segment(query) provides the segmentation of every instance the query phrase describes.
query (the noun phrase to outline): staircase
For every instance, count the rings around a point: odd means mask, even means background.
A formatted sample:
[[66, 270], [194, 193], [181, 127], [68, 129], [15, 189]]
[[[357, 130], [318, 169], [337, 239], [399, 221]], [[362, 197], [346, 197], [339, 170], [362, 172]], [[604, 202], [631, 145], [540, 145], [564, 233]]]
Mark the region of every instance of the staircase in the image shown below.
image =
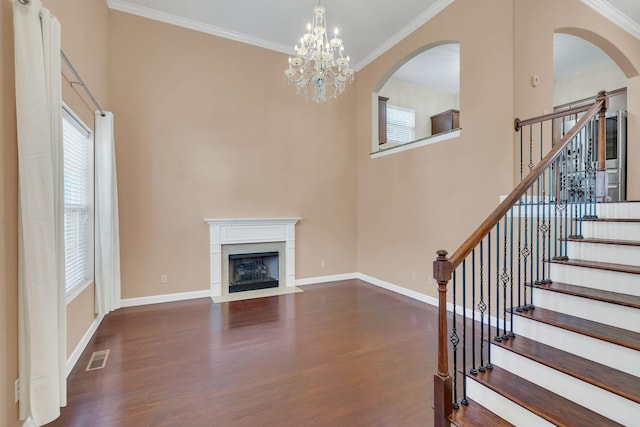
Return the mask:
[[[454, 425], [579, 426], [640, 426], [640, 202], [597, 204], [597, 219], [583, 220], [583, 239], [567, 239], [567, 260], [550, 261], [550, 283], [533, 285], [534, 309], [513, 313], [513, 330], [515, 338], [490, 343], [492, 368], [474, 375], [467, 374], [467, 395], [471, 402], [463, 412], [454, 411], [451, 420]], [[494, 416], [490, 424], [476, 420]]]

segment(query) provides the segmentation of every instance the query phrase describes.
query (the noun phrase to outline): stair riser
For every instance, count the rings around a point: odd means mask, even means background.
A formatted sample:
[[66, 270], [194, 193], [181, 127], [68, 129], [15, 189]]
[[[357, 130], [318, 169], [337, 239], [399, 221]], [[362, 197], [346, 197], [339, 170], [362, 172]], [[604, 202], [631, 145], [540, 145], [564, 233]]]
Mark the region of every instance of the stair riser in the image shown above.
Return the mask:
[[613, 245], [570, 241], [567, 244], [567, 254], [570, 259], [576, 259], [630, 265], [640, 266], [640, 246]]
[[590, 299], [560, 293], [537, 288], [534, 288], [533, 300], [536, 307], [544, 308], [574, 316], [640, 333], [640, 310], [634, 308], [612, 304]]
[[596, 209], [597, 215], [601, 218], [640, 218], [640, 203], [600, 203], [596, 205]]
[[553, 427], [555, 426], [544, 419], [529, 411], [485, 386], [471, 379], [467, 379], [467, 393], [469, 397], [486, 408], [513, 424], [519, 427]]
[[624, 425], [633, 425], [640, 417], [640, 405], [620, 396], [585, 382], [498, 346], [492, 345], [492, 363], [544, 388], [553, 392], [604, 416]]
[[619, 240], [627, 240], [640, 241], [640, 223], [626, 222], [609, 222], [587, 221], [583, 221], [582, 226], [582, 233], [584, 238], [595, 238]]
[[605, 290], [625, 294], [640, 296], [640, 275], [611, 271], [550, 263], [550, 278], [554, 281], [592, 288]]
[[638, 364], [638, 351], [569, 331], [519, 316], [514, 316], [513, 324], [515, 333], [540, 342], [579, 356], [614, 368], [627, 373], [640, 377], [640, 364]]

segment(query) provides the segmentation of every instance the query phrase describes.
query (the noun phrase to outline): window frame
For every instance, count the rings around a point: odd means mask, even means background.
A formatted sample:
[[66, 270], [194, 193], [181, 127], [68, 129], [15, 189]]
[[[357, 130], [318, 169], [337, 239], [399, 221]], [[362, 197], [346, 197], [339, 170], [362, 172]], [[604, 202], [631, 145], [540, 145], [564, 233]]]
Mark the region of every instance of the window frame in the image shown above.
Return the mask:
[[87, 174], [89, 181], [87, 184], [87, 200], [89, 203], [87, 207], [88, 217], [87, 233], [88, 237], [86, 244], [86, 277], [81, 281], [69, 287], [67, 282], [66, 267], [67, 255], [65, 242], [63, 256], [61, 262], [61, 268], [65, 269], [65, 283], [66, 305], [72, 301], [94, 282], [95, 278], [95, 184], [95, 162], [94, 158], [95, 148], [94, 134], [91, 128], [84, 123], [75, 112], [64, 103], [62, 103], [61, 140], [61, 163], [60, 165], [63, 176], [62, 181], [63, 184], [61, 198], [63, 218], [61, 222], [61, 235], [64, 242], [66, 238], [64, 215], [67, 208], [65, 201], [65, 183], [64, 178], [65, 158], [64, 154], [65, 144], [64, 131], [65, 121], [75, 128], [84, 137], [84, 141], [88, 144], [87, 163], [88, 169]]
[[[387, 102], [386, 107], [386, 142], [389, 142], [399, 144], [406, 144], [415, 141], [416, 110], [392, 104]], [[393, 119], [394, 112], [401, 114], [409, 114], [408, 120], [409, 124], [400, 123], [400, 121], [394, 124]], [[405, 140], [401, 140], [393, 139], [390, 134], [394, 134], [394, 128], [398, 134], [403, 133], [403, 131], [408, 131], [408, 138]]]

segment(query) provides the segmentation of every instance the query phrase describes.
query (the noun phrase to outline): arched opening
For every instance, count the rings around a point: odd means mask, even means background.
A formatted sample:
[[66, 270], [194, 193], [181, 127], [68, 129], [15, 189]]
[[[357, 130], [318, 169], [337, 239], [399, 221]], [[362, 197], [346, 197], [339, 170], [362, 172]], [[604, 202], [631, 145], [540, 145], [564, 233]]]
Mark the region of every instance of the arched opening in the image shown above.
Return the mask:
[[[615, 60], [598, 46], [576, 35], [565, 33], [554, 33], [554, 110], [559, 111], [591, 102], [600, 90], [605, 90], [609, 95], [606, 119], [606, 182], [608, 196], [611, 201], [619, 201], [626, 200], [627, 166], [627, 73], [635, 70], [627, 66], [626, 73]], [[576, 120], [557, 119], [554, 123], [554, 140], [559, 140], [565, 131], [573, 125]], [[606, 47], [606, 43], [600, 43]]]
[[430, 45], [417, 51], [394, 66], [378, 85], [372, 95], [372, 106], [374, 122], [372, 148], [373, 152], [401, 146], [424, 140], [436, 135], [445, 133], [459, 128], [460, 75], [460, 44], [456, 42], [445, 42], [435, 45]]

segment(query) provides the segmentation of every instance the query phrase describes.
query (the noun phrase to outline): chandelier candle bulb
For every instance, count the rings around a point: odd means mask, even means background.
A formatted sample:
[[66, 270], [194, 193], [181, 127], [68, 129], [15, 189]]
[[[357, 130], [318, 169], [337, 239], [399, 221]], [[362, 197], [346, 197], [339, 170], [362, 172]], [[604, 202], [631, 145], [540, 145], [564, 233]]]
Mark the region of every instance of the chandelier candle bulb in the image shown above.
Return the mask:
[[[294, 45], [296, 56], [288, 58], [288, 67], [285, 72], [290, 84], [294, 84], [298, 94], [303, 94], [305, 98], [317, 102], [322, 102], [328, 99], [335, 98], [343, 92], [347, 84], [354, 80], [354, 70], [349, 67], [350, 57], [344, 57], [344, 47], [342, 39], [336, 37], [339, 33], [338, 27], [334, 29], [334, 37], [329, 40], [327, 34], [326, 27], [325, 8], [318, 4], [314, 9], [314, 17], [313, 22], [307, 24], [307, 32], [300, 40], [300, 46]], [[336, 60], [336, 49], [339, 57]]]

